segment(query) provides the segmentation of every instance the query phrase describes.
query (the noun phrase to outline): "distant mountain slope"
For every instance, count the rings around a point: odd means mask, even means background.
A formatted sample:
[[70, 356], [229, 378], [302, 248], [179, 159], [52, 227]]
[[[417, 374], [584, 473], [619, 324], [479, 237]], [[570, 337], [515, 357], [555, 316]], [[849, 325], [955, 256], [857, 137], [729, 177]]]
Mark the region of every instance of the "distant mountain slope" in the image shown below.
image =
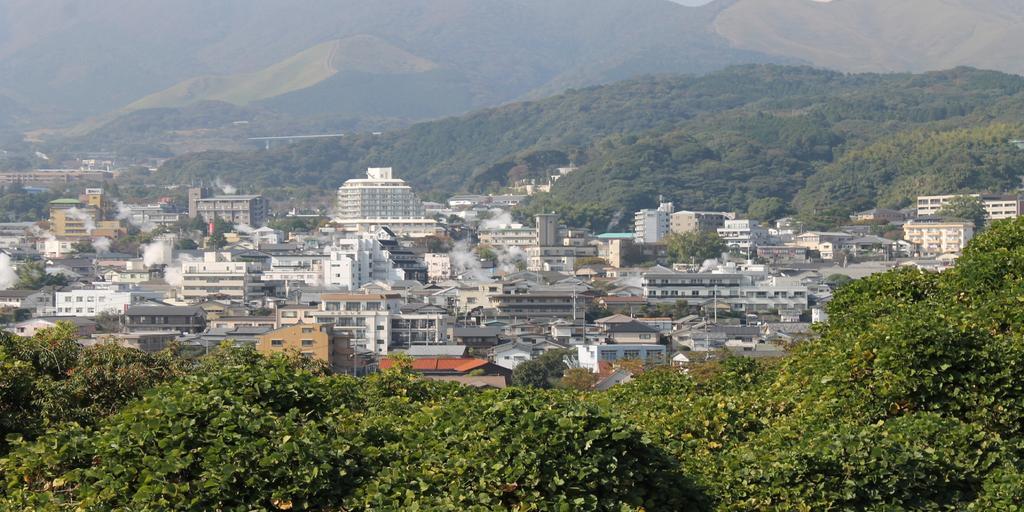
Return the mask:
[[357, 72], [387, 74], [404, 74], [427, 73], [438, 66], [432, 62], [416, 56], [373, 36], [363, 35], [322, 43], [256, 72], [231, 75], [192, 78], [163, 91], [148, 96], [129, 105], [126, 110], [137, 110], [151, 108], [179, 107], [203, 101], [221, 101], [239, 105], [243, 105], [312, 87], [327, 80], [340, 72]]
[[849, 71], [923, 71], [949, 68], [962, 65], [1024, 73], [1024, 59], [1020, 59], [1024, 41], [1024, 3], [1016, 0], [837, 0], [826, 2], [807, 0], [737, 0], [714, 20], [715, 30], [737, 47], [798, 59], [828, 68]]
[[[11, 0], [0, 3], [0, 90], [31, 106], [51, 105], [74, 119], [129, 108], [180, 106], [194, 101], [215, 100], [243, 104], [267, 99], [266, 108], [307, 112], [317, 102], [348, 97], [359, 99], [335, 107], [337, 114], [384, 115], [418, 119], [468, 110], [647, 73], [712, 71], [731, 64], [786, 60], [734, 48], [708, 28], [721, 6], [686, 7], [664, 0], [336, 0], [87, 0]], [[390, 112], [376, 106], [394, 105]]]
[[[1024, 77], [963, 68], [919, 75], [842, 74], [802, 67], [742, 66], [703, 76], [662, 76], [578, 90], [536, 102], [520, 103], [414, 126], [378, 136], [356, 135], [340, 139], [290, 145], [268, 151], [199, 153], [169, 160], [155, 176], [164, 184], [221, 178], [265, 190], [310, 187], [301, 194], [328, 192], [348, 178], [360, 176], [368, 166], [391, 166], [423, 193], [497, 190], [520, 178], [543, 176], [574, 159], [582, 168], [557, 182], [551, 194], [534, 198], [532, 209], [560, 211], [572, 220], [604, 230], [615, 215], [654, 205], [659, 194], [676, 202], [679, 208], [742, 210], [762, 198], [777, 198], [809, 217], [827, 213], [818, 201], [795, 200], [809, 182], [833, 213], [882, 202], [888, 205], [904, 202], [916, 191], [940, 192], [1003, 188], [1024, 174], [1024, 162], [1008, 142], [1017, 129], [1024, 112]], [[868, 164], [863, 158], [877, 153], [864, 148], [914, 133], [936, 133], [1003, 122], [1001, 129], [980, 129], [973, 160], [999, 162], [957, 179], [941, 179], [952, 159], [934, 155], [932, 149], [945, 139], [969, 146], [967, 139], [924, 136], [930, 145], [902, 161], [918, 162], [915, 167], [857, 174], [860, 165], [883, 166], [877, 161]], [[848, 193], [850, 176], [861, 176], [863, 193]], [[832, 164], [845, 155], [852, 155], [846, 165]], [[908, 146], [900, 145], [889, 154], [901, 154]], [[914, 176], [928, 177], [915, 188]]]

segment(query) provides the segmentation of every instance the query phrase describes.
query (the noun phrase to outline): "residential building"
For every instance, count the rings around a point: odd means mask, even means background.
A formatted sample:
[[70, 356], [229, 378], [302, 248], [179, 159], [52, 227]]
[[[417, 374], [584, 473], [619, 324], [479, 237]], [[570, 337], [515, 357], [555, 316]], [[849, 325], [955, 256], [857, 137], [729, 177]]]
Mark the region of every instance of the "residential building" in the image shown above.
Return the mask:
[[718, 234], [730, 249], [752, 253], [756, 246], [768, 244], [770, 239], [768, 230], [760, 226], [758, 222], [753, 220], [734, 220], [725, 220], [723, 227], [717, 229]]
[[634, 232], [637, 241], [644, 244], [651, 244], [658, 243], [669, 234], [671, 217], [674, 211], [674, 207], [672, 203], [661, 203], [657, 209], [647, 209], [636, 212], [634, 216]]
[[855, 236], [847, 233], [839, 232], [827, 232], [809, 231], [796, 236], [794, 243], [797, 247], [803, 247], [810, 250], [820, 251], [822, 244], [829, 243], [833, 246], [841, 245], [842, 242], [856, 238]]
[[390, 351], [392, 319], [399, 317], [402, 300], [399, 294], [354, 294], [326, 293], [321, 296], [320, 310], [312, 313], [317, 323], [334, 325], [335, 330], [349, 337], [354, 347], [380, 355], [385, 355]]
[[489, 351], [489, 358], [493, 363], [513, 371], [521, 363], [532, 360], [551, 350], [565, 349], [565, 347], [553, 342], [530, 343], [516, 340], [508, 343], [495, 346]]
[[115, 288], [91, 286], [91, 287], [57, 291], [55, 295], [55, 313], [62, 316], [94, 317], [102, 313], [123, 314], [129, 306], [143, 303], [149, 300], [162, 298], [163, 294], [159, 292], [122, 291]]
[[680, 211], [671, 214], [670, 223], [670, 232], [678, 234], [700, 232], [716, 232], [719, 228], [724, 227], [725, 221], [735, 219], [735, 213], [727, 212]]
[[425, 345], [439, 345], [447, 342], [447, 325], [448, 317], [447, 310], [437, 306], [426, 304], [406, 304], [399, 307], [399, 314], [391, 318], [390, 325], [390, 333], [389, 350], [399, 349]]
[[446, 281], [452, 278], [452, 263], [450, 254], [446, 253], [428, 253], [424, 255], [424, 259], [427, 266], [428, 280], [432, 282]]
[[269, 215], [269, 206], [267, 201], [262, 195], [226, 195], [208, 196], [208, 190], [203, 188], [191, 188], [189, 192], [189, 218], [202, 217], [206, 222], [211, 223], [218, 218], [233, 224], [242, 224], [254, 227], [261, 227], [267, 222]]
[[284, 327], [256, 336], [256, 350], [262, 354], [287, 353], [291, 352], [299, 354], [304, 357], [321, 361], [334, 373], [366, 373], [364, 372], [354, 372], [353, 357], [354, 353], [348, 338], [337, 332], [330, 325], [312, 324], [297, 324]]
[[125, 313], [125, 326], [128, 332], [162, 332], [201, 333], [206, 329], [206, 314], [203, 309], [195, 306], [171, 306], [149, 305], [129, 306]]
[[175, 211], [167, 204], [135, 205], [122, 204], [119, 208], [119, 218], [122, 218], [134, 226], [147, 227], [168, 226], [178, 223], [184, 215], [182, 213]]
[[397, 267], [391, 259], [391, 255], [382, 245], [375, 235], [362, 234], [356, 237], [336, 239], [325, 251], [326, 258], [323, 265], [323, 281], [325, 285], [355, 291], [365, 284], [376, 281], [389, 282], [407, 279], [405, 273]]
[[478, 233], [481, 245], [486, 245], [498, 249], [508, 249], [513, 247], [524, 248], [537, 245], [537, 230], [520, 224], [510, 224], [502, 226], [485, 229], [480, 229]]
[[38, 313], [53, 313], [54, 290], [51, 286], [40, 290], [4, 290], [0, 291], [0, 308], [9, 309], [23, 309]]
[[263, 267], [257, 263], [242, 261], [229, 252], [205, 252], [202, 261], [183, 261], [180, 266], [182, 280], [181, 291], [183, 300], [197, 302], [213, 299], [235, 300], [246, 303], [263, 297], [259, 274]]
[[974, 235], [974, 223], [965, 221], [947, 221], [939, 219], [919, 219], [908, 221], [904, 226], [904, 239], [916, 246], [920, 254], [925, 255], [957, 254], [961, 252]]
[[804, 247], [790, 246], [763, 245], [756, 248], [756, 256], [760, 259], [766, 260], [773, 263], [785, 263], [806, 262], [808, 259], [808, 249]]
[[440, 229], [434, 220], [426, 218], [422, 202], [417, 198], [412, 189], [404, 180], [394, 178], [392, 168], [369, 168], [365, 179], [352, 179], [347, 181], [339, 188], [335, 222], [342, 230], [350, 232], [373, 232], [384, 225], [400, 236], [421, 237], [430, 236], [438, 233]]
[[[1019, 217], [1023, 207], [1020, 197], [1012, 195], [965, 194], [970, 197], [977, 198], [985, 209], [987, 220], [998, 220]], [[920, 196], [917, 199], [917, 217], [924, 217], [937, 215], [942, 208], [951, 200], [962, 195], [948, 195]]]
[[489, 296], [490, 306], [497, 311], [496, 318], [501, 319], [579, 319], [584, 318], [586, 307], [589, 303], [589, 297], [571, 289], [561, 289], [553, 287], [536, 287], [528, 290], [511, 290]]
[[97, 326], [95, 322], [86, 318], [55, 316], [47, 316], [45, 317], [38, 317], [16, 323], [6, 330], [19, 336], [26, 337], [32, 337], [41, 330], [55, 327], [61, 323], [70, 324], [78, 337], [86, 337], [91, 336], [97, 332]]
[[899, 210], [880, 208], [875, 208], [859, 212], [849, 216], [852, 221], [866, 222], [872, 221], [877, 222], [883, 221], [891, 223], [894, 222], [900, 222], [906, 220], [906, 214]]
[[[503, 388], [507, 386], [512, 374], [511, 370], [498, 365], [484, 359], [446, 358], [417, 358], [412, 361], [412, 371], [419, 374], [425, 379], [458, 382], [475, 387], [484, 388]], [[384, 370], [393, 367], [395, 363], [390, 359], [382, 359], [380, 363], [380, 369]]]
[[663, 364], [667, 361], [668, 353], [666, 346], [657, 344], [633, 344], [627, 345], [600, 344], [596, 345], [577, 345], [577, 357], [580, 367], [588, 370], [593, 373], [599, 373], [602, 363], [612, 363], [625, 360], [633, 360]]
[[677, 272], [667, 269], [654, 269], [643, 276], [644, 293], [648, 302], [663, 303], [684, 300], [691, 306], [728, 306], [732, 311], [742, 312], [775, 311], [785, 309], [807, 310], [809, 306], [809, 292], [807, 287], [798, 283], [788, 283], [779, 278], [769, 277], [762, 274], [735, 272], [725, 273], [705, 272], [699, 273]]

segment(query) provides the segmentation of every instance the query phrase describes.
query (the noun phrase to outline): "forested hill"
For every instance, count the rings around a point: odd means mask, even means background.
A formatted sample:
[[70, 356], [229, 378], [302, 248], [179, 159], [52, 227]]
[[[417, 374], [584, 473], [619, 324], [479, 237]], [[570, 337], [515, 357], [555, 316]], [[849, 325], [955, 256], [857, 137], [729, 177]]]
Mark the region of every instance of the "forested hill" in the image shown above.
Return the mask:
[[[723, 208], [743, 210], [759, 199], [778, 198], [788, 207], [821, 212], [821, 206], [799, 194], [810, 182], [820, 199], [843, 211], [874, 205], [881, 197], [890, 207], [906, 203], [911, 193], [1008, 187], [1024, 170], [1021, 155], [1007, 140], [1024, 136], [1015, 124], [1024, 112], [1024, 77], [964, 68], [925, 74], [843, 74], [804, 67], [742, 66], [703, 76], [658, 76], [572, 91], [540, 101], [520, 103], [433, 122], [382, 135], [360, 135], [248, 153], [212, 152], [189, 155], [168, 161], [157, 176], [167, 184], [219, 177], [258, 188], [304, 186], [328, 190], [374, 166], [391, 166], [419, 190], [449, 193], [464, 190], [495, 190], [520, 177], [540, 176], [572, 159], [582, 170], [559, 182], [550, 197], [537, 197], [535, 208], [559, 209], [570, 216], [583, 212], [596, 227], [615, 213], [652, 205], [660, 193], [684, 208]], [[849, 195], [840, 181], [852, 176], [844, 171], [867, 165], [886, 166], [874, 156], [883, 152], [939, 150], [951, 138], [971, 146], [973, 158], [989, 162], [955, 180], [929, 179], [944, 174], [950, 161], [927, 153], [904, 160], [905, 165], [867, 174], [872, 180], [870, 191]], [[895, 195], [888, 185], [912, 174], [921, 186]], [[921, 150], [911, 141], [938, 139]], [[871, 148], [875, 144], [889, 144], [889, 149]], [[936, 135], [966, 127], [968, 131]]]

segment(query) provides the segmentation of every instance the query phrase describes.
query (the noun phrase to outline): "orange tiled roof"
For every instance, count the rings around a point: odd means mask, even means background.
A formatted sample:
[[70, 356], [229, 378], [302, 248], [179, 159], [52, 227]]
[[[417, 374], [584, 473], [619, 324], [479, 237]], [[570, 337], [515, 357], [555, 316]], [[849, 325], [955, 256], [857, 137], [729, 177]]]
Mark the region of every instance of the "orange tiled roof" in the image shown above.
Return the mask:
[[[449, 371], [462, 373], [466, 373], [489, 363], [487, 360], [481, 359], [451, 358], [418, 358], [412, 361], [412, 370], [417, 371]], [[394, 366], [394, 361], [390, 359], [382, 359], [379, 365], [380, 369], [387, 369]]]

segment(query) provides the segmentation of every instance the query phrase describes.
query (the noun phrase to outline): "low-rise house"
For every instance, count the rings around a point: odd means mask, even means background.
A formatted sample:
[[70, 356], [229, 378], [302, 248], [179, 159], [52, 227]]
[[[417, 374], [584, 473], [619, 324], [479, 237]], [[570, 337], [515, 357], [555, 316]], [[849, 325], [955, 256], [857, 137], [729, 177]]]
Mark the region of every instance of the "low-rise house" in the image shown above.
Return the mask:
[[457, 326], [451, 328], [450, 338], [453, 343], [461, 345], [465, 345], [471, 348], [490, 348], [502, 343], [501, 333], [501, 329], [496, 327], [461, 327]]
[[131, 306], [127, 308], [125, 315], [126, 328], [128, 332], [143, 332], [166, 331], [185, 333], [199, 333], [204, 331], [206, 327], [206, 313], [201, 308], [192, 306]]
[[580, 367], [595, 373], [599, 372], [601, 363], [612, 363], [625, 360], [648, 362], [655, 364], [663, 364], [667, 359], [667, 346], [656, 344], [634, 344], [628, 345], [606, 344], [597, 344], [595, 345], [583, 345], [577, 346], [577, 359]]
[[10, 327], [8, 331], [23, 337], [33, 337], [38, 331], [54, 327], [61, 323], [68, 323], [73, 326], [78, 337], [86, 337], [94, 335], [97, 330], [97, 326], [95, 322], [85, 318], [52, 316], [54, 317], [39, 317], [19, 322]]
[[500, 366], [513, 370], [521, 363], [532, 360], [549, 351], [563, 349], [566, 347], [559, 344], [548, 341], [544, 341], [536, 343], [531, 343], [518, 340], [511, 342], [493, 347], [488, 354], [491, 361]]
[[[512, 374], [511, 370], [498, 365], [484, 359], [462, 358], [422, 358], [413, 360], [411, 370], [430, 380], [455, 380], [451, 377], [501, 377], [502, 387], [506, 385]], [[384, 370], [393, 367], [395, 363], [392, 359], [385, 358], [380, 361], [380, 369]]]
[[0, 308], [24, 309], [36, 312], [52, 311], [54, 298], [54, 290], [51, 286], [40, 290], [4, 290], [0, 291]]

